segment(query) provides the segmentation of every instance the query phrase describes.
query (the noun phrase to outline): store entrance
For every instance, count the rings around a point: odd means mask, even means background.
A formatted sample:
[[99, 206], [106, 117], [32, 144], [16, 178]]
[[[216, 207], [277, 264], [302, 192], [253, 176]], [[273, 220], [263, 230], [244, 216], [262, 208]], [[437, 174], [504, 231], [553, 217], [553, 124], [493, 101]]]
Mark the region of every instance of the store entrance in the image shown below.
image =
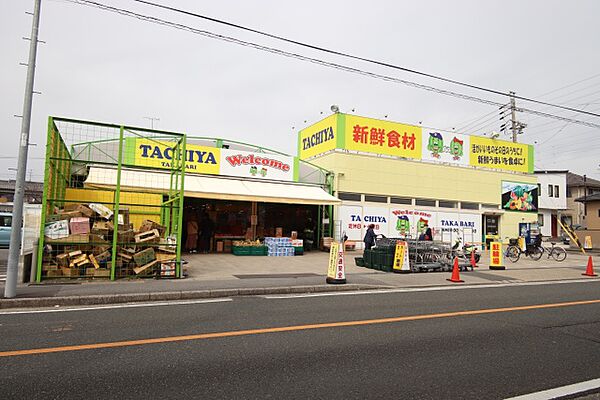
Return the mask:
[[484, 241], [487, 249], [489, 247], [489, 242], [496, 241], [500, 240], [499, 231], [499, 215], [489, 215], [485, 214], [481, 217], [483, 218], [484, 234]]
[[317, 248], [319, 238], [318, 223], [319, 206], [313, 205], [302, 205], [206, 199], [186, 197], [184, 202], [183, 227], [182, 239], [184, 246], [184, 251], [190, 253], [231, 253], [233, 241], [256, 240], [262, 240], [266, 237], [273, 237], [277, 236], [290, 237], [295, 236], [303, 241], [304, 250], [309, 251]]

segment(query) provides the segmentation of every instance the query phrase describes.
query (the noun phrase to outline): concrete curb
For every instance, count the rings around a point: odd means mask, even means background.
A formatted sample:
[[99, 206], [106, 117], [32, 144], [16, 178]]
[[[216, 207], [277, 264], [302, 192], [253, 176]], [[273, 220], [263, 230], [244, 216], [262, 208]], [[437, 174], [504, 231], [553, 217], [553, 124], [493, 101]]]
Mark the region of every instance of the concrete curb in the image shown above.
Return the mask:
[[0, 309], [66, 306], [91, 305], [98, 305], [156, 301], [163, 301], [184, 300], [263, 295], [272, 294], [282, 294], [328, 292], [385, 289], [392, 288], [388, 286], [347, 284], [345, 285], [325, 285], [255, 288], [222, 289], [183, 291], [154, 292], [142, 293], [95, 295], [17, 298], [9, 299], [0, 299]]

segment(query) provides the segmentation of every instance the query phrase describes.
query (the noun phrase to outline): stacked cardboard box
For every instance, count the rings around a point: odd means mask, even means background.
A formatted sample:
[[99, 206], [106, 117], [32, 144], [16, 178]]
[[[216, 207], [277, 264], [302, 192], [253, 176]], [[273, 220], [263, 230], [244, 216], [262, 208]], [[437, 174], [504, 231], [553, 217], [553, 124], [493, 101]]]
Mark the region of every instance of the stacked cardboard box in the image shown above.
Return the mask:
[[268, 249], [267, 256], [294, 256], [294, 248], [292, 245], [291, 239], [288, 237], [266, 237], [264, 242]]
[[[114, 214], [109, 208], [99, 203], [85, 204], [71, 203], [47, 216], [45, 230], [45, 248], [42, 271], [46, 277], [110, 277], [113, 254], [116, 254], [116, 277], [135, 276], [175, 276], [176, 244], [174, 238], [164, 239], [166, 228], [155, 221], [147, 220], [143, 221], [139, 230], [135, 230], [129, 219], [129, 209], [121, 207], [115, 229]], [[115, 230], [117, 233], [117, 249], [112, 249]]]

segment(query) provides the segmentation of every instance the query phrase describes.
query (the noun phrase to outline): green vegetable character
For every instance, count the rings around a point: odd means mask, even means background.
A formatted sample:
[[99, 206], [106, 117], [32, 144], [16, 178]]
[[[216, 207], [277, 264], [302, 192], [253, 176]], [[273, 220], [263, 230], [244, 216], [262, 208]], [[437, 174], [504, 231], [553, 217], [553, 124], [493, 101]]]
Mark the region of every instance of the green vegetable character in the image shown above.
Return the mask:
[[410, 233], [410, 222], [407, 215], [402, 215], [397, 217], [399, 218], [398, 219], [396, 225], [396, 229], [399, 233], [399, 234], [404, 236]]
[[417, 223], [417, 231], [419, 234], [425, 232], [428, 226], [428, 220], [425, 219], [421, 217]]
[[459, 160], [463, 155], [463, 141], [458, 139], [457, 137], [454, 137], [450, 144], [450, 153], [453, 157], [453, 160]]
[[429, 135], [430, 135], [428, 143], [427, 149], [432, 152], [432, 156], [435, 158], [440, 158], [440, 154], [443, 150], [443, 139], [440, 133], [439, 132], [435, 132], [431, 133], [430, 131]]
[[264, 177], [267, 175], [267, 169], [263, 167], [260, 172], [260, 175]]
[[250, 169], [250, 174], [255, 177], [258, 172], [257, 167], [255, 166], [251, 166]]

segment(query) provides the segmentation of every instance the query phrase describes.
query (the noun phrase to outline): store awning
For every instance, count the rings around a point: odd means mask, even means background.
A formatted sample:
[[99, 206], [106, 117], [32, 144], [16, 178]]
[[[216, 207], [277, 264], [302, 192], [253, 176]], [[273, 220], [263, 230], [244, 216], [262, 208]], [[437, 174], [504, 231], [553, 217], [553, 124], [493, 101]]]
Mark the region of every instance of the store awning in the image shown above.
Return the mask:
[[[291, 182], [270, 182], [217, 176], [205, 176], [186, 174], [184, 182], [184, 188], [185, 196], [212, 199], [297, 204], [324, 205], [332, 205], [341, 204], [340, 200], [328, 193], [319, 186], [302, 184]], [[144, 192], [168, 192], [170, 185], [170, 175], [166, 173], [125, 169], [121, 170], [121, 188], [135, 189]], [[91, 167], [85, 185], [89, 187], [114, 188], [117, 181], [117, 170], [110, 168]]]

